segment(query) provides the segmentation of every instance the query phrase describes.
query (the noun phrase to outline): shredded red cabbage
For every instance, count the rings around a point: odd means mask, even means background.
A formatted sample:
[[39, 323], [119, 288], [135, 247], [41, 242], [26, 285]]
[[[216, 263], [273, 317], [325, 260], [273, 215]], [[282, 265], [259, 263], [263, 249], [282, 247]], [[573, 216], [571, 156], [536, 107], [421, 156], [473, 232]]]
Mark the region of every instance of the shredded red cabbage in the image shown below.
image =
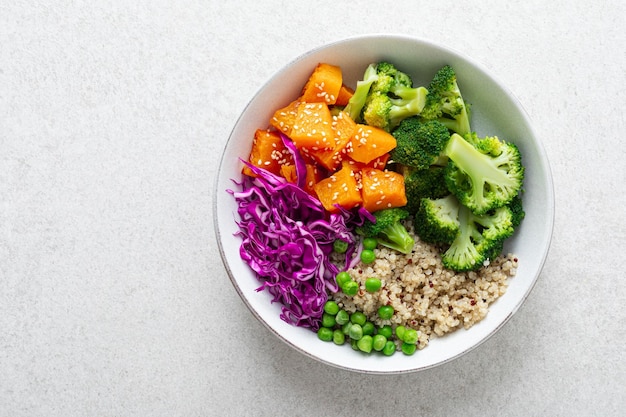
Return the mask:
[[[256, 291], [268, 290], [273, 297], [272, 302], [280, 302], [282, 306], [281, 319], [297, 326], [309, 327], [315, 330], [319, 328], [324, 305], [328, 298], [327, 291], [337, 292], [335, 277], [340, 270], [347, 269], [353, 262], [353, 254], [359, 250], [354, 228], [372, 215], [363, 210], [352, 212], [340, 209], [338, 213], [327, 213], [320, 202], [301, 188], [270, 172], [243, 161], [258, 177], [245, 177], [242, 182], [233, 181], [240, 187], [239, 191], [228, 190], [238, 202], [239, 230], [236, 234], [241, 237], [240, 256], [248, 264], [262, 284]], [[332, 262], [330, 257], [335, 239], [340, 239], [350, 244], [342, 268]]]
[[281, 138], [283, 143], [287, 149], [293, 157], [294, 162], [296, 170], [296, 176], [297, 180], [296, 184], [299, 188], [303, 188], [305, 184], [306, 176], [306, 165], [298, 150], [292, 140], [287, 136], [281, 132], [278, 133]]

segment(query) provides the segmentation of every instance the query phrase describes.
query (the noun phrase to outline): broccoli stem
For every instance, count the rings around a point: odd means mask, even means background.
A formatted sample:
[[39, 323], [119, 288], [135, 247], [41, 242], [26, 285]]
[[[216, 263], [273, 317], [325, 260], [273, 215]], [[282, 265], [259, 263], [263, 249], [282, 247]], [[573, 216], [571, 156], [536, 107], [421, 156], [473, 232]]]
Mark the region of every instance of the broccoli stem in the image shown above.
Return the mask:
[[474, 269], [478, 261], [482, 262], [484, 258], [478, 251], [472, 241], [472, 234], [477, 232], [470, 222], [470, 212], [468, 208], [459, 204], [458, 221], [459, 219], [459, 232], [449, 248], [442, 256], [442, 263], [448, 268], [459, 271], [465, 271]]
[[458, 167], [470, 177], [474, 190], [483, 190], [485, 182], [496, 183], [508, 186], [516, 186], [515, 182], [493, 164], [493, 158], [480, 152], [471, 144], [457, 134], [453, 134], [448, 143], [445, 150], [445, 155], [449, 157]]
[[345, 108], [345, 110], [353, 121], [359, 121], [361, 113], [372, 85], [378, 78], [375, 65], [368, 65], [364, 74], [363, 80], [358, 81], [353, 95]]

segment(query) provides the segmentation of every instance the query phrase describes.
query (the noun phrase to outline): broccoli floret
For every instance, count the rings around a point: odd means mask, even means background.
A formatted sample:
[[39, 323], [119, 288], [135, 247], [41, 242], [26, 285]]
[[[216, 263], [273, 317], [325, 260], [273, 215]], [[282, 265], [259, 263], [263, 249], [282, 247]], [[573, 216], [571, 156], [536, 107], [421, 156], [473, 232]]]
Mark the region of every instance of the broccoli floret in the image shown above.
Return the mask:
[[401, 221], [408, 217], [409, 213], [402, 208], [397, 207], [393, 208], [385, 209], [374, 212], [375, 222], [366, 220], [364, 224], [356, 229], [357, 233], [365, 237], [371, 237], [376, 238], [379, 244], [406, 254], [411, 252], [415, 242]]
[[376, 71], [378, 78], [372, 86], [372, 91], [386, 93], [394, 90], [394, 89], [403, 87], [410, 88], [412, 87], [412, 80], [409, 75], [399, 70], [391, 63], [385, 61], [381, 61], [376, 64]]
[[519, 150], [513, 143], [501, 141], [494, 141], [495, 136], [484, 140], [493, 142], [490, 148], [496, 147], [495, 143], [499, 144], [499, 154], [483, 153], [473, 145], [458, 134], [452, 134], [445, 149], [444, 153], [449, 159], [445, 174], [446, 183], [450, 191], [455, 194], [462, 204], [466, 206], [474, 213], [478, 215], [483, 214], [492, 209], [508, 205], [519, 192], [523, 183], [524, 171]]
[[420, 169], [424, 169], [437, 163], [445, 165], [445, 158], [442, 159], [442, 153], [450, 137], [448, 129], [441, 123], [435, 120], [423, 122], [417, 117], [410, 117], [403, 120], [392, 133], [396, 140], [396, 146], [390, 153], [391, 160], [398, 163]]
[[483, 262], [483, 265], [497, 258], [502, 253], [504, 246], [504, 240], [501, 240], [501, 241], [494, 243], [491, 249], [486, 252], [485, 255]]
[[525, 216], [525, 212], [523, 208], [521, 195], [517, 194], [511, 201], [508, 205], [512, 212], [513, 216], [513, 225], [516, 229], [521, 223]]
[[426, 103], [426, 96], [428, 92], [425, 87], [413, 87], [411, 76], [397, 69], [393, 64], [382, 61], [368, 66], [362, 80], [357, 83], [357, 88], [347, 107], [350, 116], [356, 121], [363, 121], [368, 125], [380, 128], [390, 132], [405, 118], [419, 114]]
[[[512, 227], [516, 230], [521, 223], [525, 215], [525, 213], [522, 207], [522, 203], [521, 196], [518, 195], [509, 203], [508, 208], [510, 209], [512, 217], [511, 219]], [[485, 255], [485, 260], [491, 260], [495, 259], [502, 253], [504, 246], [504, 241], [507, 239], [502, 239], [497, 243], [493, 243], [491, 250], [487, 251]]]
[[491, 136], [479, 137], [476, 132], [472, 132], [461, 136], [470, 143], [478, 150], [482, 153], [487, 155], [494, 156], [498, 156], [502, 152], [504, 143], [495, 136]]
[[450, 194], [445, 181], [445, 167], [433, 165], [425, 169], [418, 169], [402, 165], [399, 165], [396, 170], [403, 175], [404, 180], [407, 203], [404, 208], [412, 214], [416, 213], [420, 206], [421, 198], [431, 198], [435, 199], [443, 197]]
[[462, 135], [467, 134], [471, 132], [469, 107], [463, 98], [457, 82], [456, 74], [451, 66], [445, 65], [437, 71], [427, 88], [428, 93], [426, 97], [426, 104], [419, 115], [426, 120], [438, 120], [448, 127], [452, 131]]
[[450, 246], [442, 255], [442, 261], [445, 267], [458, 271], [468, 271], [478, 269], [501, 252], [504, 240], [511, 236], [514, 232], [512, 214], [511, 210], [507, 206], [498, 208], [487, 214], [480, 216], [474, 215], [465, 205], [459, 204], [459, 232]]
[[442, 244], [450, 245], [454, 240], [459, 232], [459, 222], [458, 218], [459, 206], [458, 200], [452, 195], [448, 194], [447, 196], [435, 199], [431, 198], [423, 198], [414, 219], [414, 225], [416, 233], [422, 241], [429, 243]]
[[506, 206], [495, 209], [484, 215], [475, 215], [452, 195], [439, 199], [423, 199], [415, 219], [415, 229], [418, 236], [425, 242], [449, 245], [442, 255], [442, 261], [445, 267], [457, 271], [467, 271], [479, 269], [487, 261], [496, 257], [501, 253], [504, 241], [514, 233], [514, 215], [510, 207]]

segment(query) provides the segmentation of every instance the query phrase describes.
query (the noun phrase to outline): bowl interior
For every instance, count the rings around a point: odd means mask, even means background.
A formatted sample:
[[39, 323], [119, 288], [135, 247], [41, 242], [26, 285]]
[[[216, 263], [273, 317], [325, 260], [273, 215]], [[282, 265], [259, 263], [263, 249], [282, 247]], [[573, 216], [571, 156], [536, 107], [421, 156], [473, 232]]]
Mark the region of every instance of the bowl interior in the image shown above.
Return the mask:
[[[551, 174], [543, 146], [533, 132], [527, 115], [514, 96], [478, 64], [458, 53], [427, 41], [400, 36], [387, 35], [350, 38], [316, 49], [301, 56], [274, 75], [255, 95], [244, 110], [233, 129], [223, 153], [214, 192], [214, 223], [222, 259], [232, 282], [242, 299], [256, 317], [281, 339], [303, 353], [328, 364], [351, 370], [372, 373], [397, 373], [421, 370], [446, 362], [471, 350], [497, 331], [518, 309], [533, 287], [545, 260], [551, 239], [554, 213], [554, 199]], [[464, 99], [472, 105], [472, 127], [480, 135], [491, 134], [516, 143], [521, 150], [526, 171], [523, 200], [526, 216], [515, 236], [507, 241], [505, 249], [516, 254], [520, 260], [517, 275], [511, 280], [507, 293], [494, 303], [485, 319], [468, 330], [459, 330], [441, 338], [432, 338], [428, 347], [412, 356], [397, 354], [390, 357], [360, 354], [345, 346], [341, 347], [319, 341], [314, 332], [287, 324], [279, 318], [280, 306], [271, 303], [269, 293], [254, 291], [260, 284], [249, 268], [239, 257], [240, 239], [233, 236], [237, 230], [235, 201], [225, 190], [234, 188], [232, 180], [241, 178], [241, 165], [239, 158], [248, 158], [254, 131], [258, 128], [265, 128], [273, 112], [296, 98], [315, 65], [321, 61], [341, 66], [346, 84], [354, 86], [361, 77], [367, 65], [381, 60], [388, 60], [412, 76], [416, 85], [426, 85], [441, 66], [449, 63], [455, 69]]]

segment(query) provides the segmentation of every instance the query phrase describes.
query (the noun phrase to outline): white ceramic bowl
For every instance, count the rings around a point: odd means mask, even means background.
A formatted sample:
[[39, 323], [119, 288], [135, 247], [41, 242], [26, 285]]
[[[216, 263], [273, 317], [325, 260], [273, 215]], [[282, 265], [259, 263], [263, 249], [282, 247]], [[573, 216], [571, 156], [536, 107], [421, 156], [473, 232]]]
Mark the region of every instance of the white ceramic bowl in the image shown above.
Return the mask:
[[[305, 53], [279, 71], [263, 85], [244, 110], [233, 129], [223, 153], [214, 189], [214, 224], [222, 258], [233, 285], [254, 316], [269, 328], [277, 337], [304, 354], [330, 365], [359, 372], [387, 374], [409, 372], [426, 369], [454, 359], [476, 347], [500, 329], [525, 301], [536, 281], [546, 258], [553, 228], [554, 202], [552, 179], [544, 148], [532, 129], [528, 116], [512, 93], [477, 63], [464, 55], [432, 42], [403, 36], [389, 35], [372, 35], [350, 38], [326, 45]], [[239, 157], [248, 158], [254, 129], [265, 128], [274, 111], [295, 99], [315, 66], [321, 61], [341, 66], [346, 84], [353, 86], [362, 75], [367, 64], [386, 59], [413, 76], [416, 85], [427, 85], [435, 71], [445, 64], [450, 64], [455, 69], [465, 100], [472, 104], [472, 128], [480, 134], [495, 135], [516, 143], [521, 150], [526, 171], [523, 200], [526, 216], [515, 236], [507, 241], [506, 249], [518, 255], [521, 264], [506, 293], [492, 305], [486, 318], [468, 330], [462, 329], [440, 338], [432, 338], [427, 347], [411, 356], [398, 353], [390, 357], [360, 354], [349, 347], [321, 342], [313, 331], [287, 324], [279, 318], [280, 305], [271, 303], [268, 292], [255, 292], [260, 283], [239, 256], [240, 239], [233, 236], [236, 230], [236, 201], [224, 190], [233, 188], [232, 178], [241, 178]]]

